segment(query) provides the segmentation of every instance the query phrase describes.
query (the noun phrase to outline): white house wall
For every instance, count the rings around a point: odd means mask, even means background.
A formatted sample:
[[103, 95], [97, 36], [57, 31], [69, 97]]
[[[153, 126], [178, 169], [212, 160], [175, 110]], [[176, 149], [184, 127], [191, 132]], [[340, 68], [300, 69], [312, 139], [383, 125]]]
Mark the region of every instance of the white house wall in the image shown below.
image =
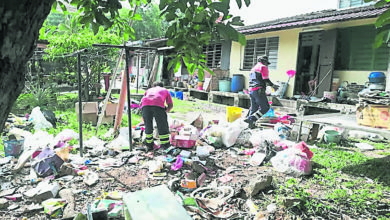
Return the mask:
[[[288, 78], [286, 74], [286, 70], [295, 69], [296, 65], [298, 50], [298, 45], [299, 35], [300, 29], [293, 29], [289, 30], [273, 32], [258, 34], [247, 36], [247, 39], [251, 39], [273, 37], [279, 36], [279, 41], [278, 58], [277, 69], [270, 69], [270, 78], [272, 82], [281, 81], [285, 82]], [[233, 42], [232, 47], [231, 59], [230, 64], [230, 77], [237, 73], [245, 75], [246, 88], [248, 88], [248, 76], [251, 71], [246, 71], [242, 70], [242, 66], [244, 53], [244, 47], [237, 42]], [[287, 92], [287, 96], [291, 96], [293, 92], [294, 79], [291, 79], [289, 85]]]
[[[312, 27], [299, 28], [249, 35], [247, 36], [247, 40], [252, 39], [274, 37], [279, 36], [279, 45], [277, 69], [270, 69], [270, 78], [272, 82], [281, 81], [285, 82], [288, 78], [285, 71], [292, 69], [296, 70], [299, 40], [299, 33], [316, 29], [328, 30], [336, 28], [344, 28], [348, 27], [366, 25], [375, 23], [375, 18], [370, 19], [358, 20], [312, 26]], [[230, 77], [233, 77], [233, 74], [243, 74], [245, 77], [245, 83], [247, 89], [248, 87], [248, 76], [250, 72], [242, 70], [242, 66], [244, 53], [244, 47], [237, 42], [233, 42], [232, 45], [230, 60]], [[335, 69], [334, 73], [334, 77], [339, 79], [340, 82], [347, 81], [351, 83], [354, 82], [359, 84], [363, 84], [368, 80], [368, 76], [371, 71], [343, 71]], [[291, 78], [287, 92], [287, 96], [290, 97], [293, 95], [295, 80]]]

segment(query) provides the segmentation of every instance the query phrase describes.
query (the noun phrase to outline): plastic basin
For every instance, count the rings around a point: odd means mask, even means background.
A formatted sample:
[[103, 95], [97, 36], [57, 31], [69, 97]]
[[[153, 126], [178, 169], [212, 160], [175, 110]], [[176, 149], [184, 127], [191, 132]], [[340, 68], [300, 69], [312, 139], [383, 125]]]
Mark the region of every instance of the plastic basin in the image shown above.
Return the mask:
[[341, 140], [341, 136], [338, 131], [332, 130], [327, 130], [326, 132], [325, 130], [325, 134], [324, 138], [325, 142], [330, 143], [336, 143], [336, 144], [340, 142]]

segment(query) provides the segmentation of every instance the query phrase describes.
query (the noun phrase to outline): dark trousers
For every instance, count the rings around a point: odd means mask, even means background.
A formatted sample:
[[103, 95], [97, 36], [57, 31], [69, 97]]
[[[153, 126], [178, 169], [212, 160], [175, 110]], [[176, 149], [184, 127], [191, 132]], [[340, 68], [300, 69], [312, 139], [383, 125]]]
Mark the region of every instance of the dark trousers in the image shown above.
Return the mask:
[[163, 108], [156, 106], [146, 106], [142, 107], [142, 116], [144, 121], [145, 127], [145, 132], [146, 138], [145, 140], [146, 144], [153, 144], [153, 119], [155, 119], [157, 124], [158, 132], [159, 134], [160, 144], [163, 145], [169, 144], [169, 127], [167, 119], [167, 114], [164, 108]]
[[270, 106], [267, 97], [265, 93], [265, 89], [262, 89], [262, 88], [255, 91], [251, 91], [250, 93], [251, 107], [250, 112], [250, 116], [254, 117], [257, 119], [256, 120], [266, 113], [267, 113], [270, 108]]

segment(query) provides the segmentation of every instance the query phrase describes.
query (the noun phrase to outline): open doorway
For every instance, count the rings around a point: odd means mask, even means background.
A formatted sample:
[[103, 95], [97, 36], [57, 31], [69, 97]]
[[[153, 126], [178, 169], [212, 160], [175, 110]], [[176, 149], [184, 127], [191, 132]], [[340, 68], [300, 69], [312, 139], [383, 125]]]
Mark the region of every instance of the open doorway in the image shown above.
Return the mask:
[[318, 73], [318, 67], [321, 41], [322, 31], [313, 32], [301, 33], [299, 39], [298, 59], [297, 64], [297, 72], [295, 78], [294, 95], [307, 95], [314, 89], [315, 85], [309, 85], [309, 81], [315, 81]]

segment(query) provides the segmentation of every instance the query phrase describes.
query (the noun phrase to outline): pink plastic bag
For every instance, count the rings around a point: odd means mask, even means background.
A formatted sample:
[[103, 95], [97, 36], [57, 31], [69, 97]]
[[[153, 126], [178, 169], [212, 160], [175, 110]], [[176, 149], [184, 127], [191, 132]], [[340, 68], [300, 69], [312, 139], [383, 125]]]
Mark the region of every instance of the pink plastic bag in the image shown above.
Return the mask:
[[176, 171], [180, 169], [183, 165], [183, 160], [180, 155], [178, 155], [175, 163], [173, 165], [172, 163], [171, 170], [172, 170]]
[[312, 158], [313, 154], [304, 141], [292, 147], [287, 149], [279, 152], [271, 159], [272, 166], [279, 172], [295, 175], [294, 176], [308, 175], [312, 172], [312, 167], [310, 159]]

